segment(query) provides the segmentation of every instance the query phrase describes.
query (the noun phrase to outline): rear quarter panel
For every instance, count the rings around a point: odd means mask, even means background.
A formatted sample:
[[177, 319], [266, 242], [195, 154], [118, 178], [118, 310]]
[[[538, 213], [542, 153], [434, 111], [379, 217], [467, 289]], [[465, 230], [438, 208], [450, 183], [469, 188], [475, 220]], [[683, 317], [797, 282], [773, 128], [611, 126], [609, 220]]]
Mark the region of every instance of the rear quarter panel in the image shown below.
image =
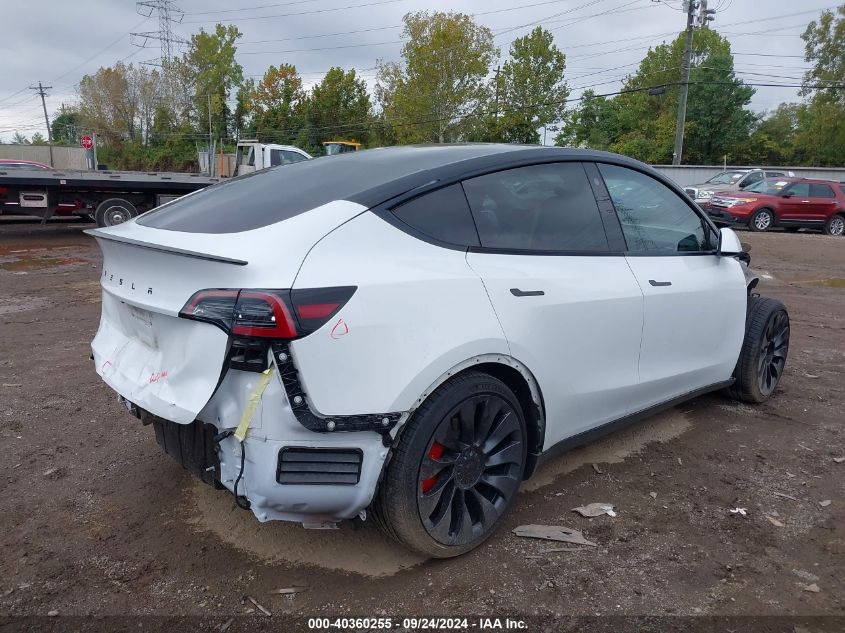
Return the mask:
[[429, 244], [406, 234], [371, 213], [363, 213], [325, 237], [309, 253], [294, 284], [294, 288], [352, 285], [358, 288], [348, 304], [321, 329], [291, 345], [305, 391], [316, 411], [326, 415], [374, 413], [410, 410], [418, 399], [436, 380], [458, 364], [477, 355], [492, 353], [508, 354], [507, 343], [480, 278], [467, 265], [465, 252]]

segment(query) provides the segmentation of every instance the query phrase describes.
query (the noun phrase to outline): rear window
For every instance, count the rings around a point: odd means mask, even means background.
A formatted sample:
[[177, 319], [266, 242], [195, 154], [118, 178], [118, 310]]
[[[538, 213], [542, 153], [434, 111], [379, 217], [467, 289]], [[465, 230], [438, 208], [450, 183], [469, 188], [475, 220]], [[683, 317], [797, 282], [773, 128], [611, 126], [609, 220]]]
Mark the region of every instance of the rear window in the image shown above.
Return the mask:
[[423, 147], [411, 147], [369, 150], [313, 159], [254, 172], [211, 186], [144, 214], [137, 220], [140, 225], [167, 230], [215, 234], [242, 232], [259, 228], [283, 221], [335, 200], [349, 200], [371, 206], [401, 192], [393, 192], [393, 183], [383, 196], [381, 190], [384, 185], [411, 175], [422, 176], [428, 170], [456, 160], [475, 157], [500, 151], [496, 146], [461, 146], [443, 149]]

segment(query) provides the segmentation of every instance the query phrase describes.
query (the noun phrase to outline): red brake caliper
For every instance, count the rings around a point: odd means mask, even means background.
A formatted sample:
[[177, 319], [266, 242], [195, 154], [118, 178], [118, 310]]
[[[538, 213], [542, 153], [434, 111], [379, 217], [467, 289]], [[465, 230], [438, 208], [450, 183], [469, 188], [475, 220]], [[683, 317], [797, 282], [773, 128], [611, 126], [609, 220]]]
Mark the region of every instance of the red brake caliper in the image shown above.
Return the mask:
[[[444, 446], [435, 440], [428, 453], [428, 457], [433, 460], [439, 460], [444, 452]], [[428, 493], [436, 484], [438, 476], [436, 474], [422, 481], [421, 488], [422, 493]]]

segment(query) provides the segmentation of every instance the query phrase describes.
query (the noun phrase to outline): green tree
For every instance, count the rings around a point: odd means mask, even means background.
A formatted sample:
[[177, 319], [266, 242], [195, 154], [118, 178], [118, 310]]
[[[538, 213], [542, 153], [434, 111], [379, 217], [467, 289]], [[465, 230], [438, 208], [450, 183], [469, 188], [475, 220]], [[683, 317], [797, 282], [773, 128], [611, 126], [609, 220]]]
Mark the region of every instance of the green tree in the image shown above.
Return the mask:
[[499, 108], [503, 114], [495, 120], [495, 136], [504, 141], [530, 144], [539, 142], [538, 128], [560, 120], [565, 112], [565, 103], [570, 91], [564, 80], [566, 65], [565, 55], [554, 45], [553, 34], [538, 26], [529, 35], [515, 39], [510, 48], [510, 59], [506, 61], [498, 78]]
[[78, 87], [79, 103], [78, 114], [74, 117], [76, 126], [97, 130], [105, 144], [133, 143], [144, 144], [150, 131], [153, 114], [162, 97], [160, 72], [141, 66], [126, 65], [119, 61], [115, 66], [100, 69], [93, 75], [84, 75]]
[[756, 121], [748, 142], [736, 151], [733, 158], [735, 163], [767, 165], [788, 165], [793, 164], [798, 160], [796, 154], [795, 137], [799, 122], [799, 113], [805, 106], [801, 104], [789, 103], [782, 103], [775, 110], [761, 115]]
[[188, 92], [193, 95], [189, 115], [197, 130], [208, 130], [209, 104], [211, 110], [212, 132], [216, 138], [227, 137], [234, 126], [228, 103], [231, 91], [243, 81], [243, 68], [236, 60], [236, 42], [242, 35], [236, 26], [217, 24], [214, 31], [210, 33], [203, 30], [191, 37], [188, 51], [174, 65], [174, 73], [181, 81], [189, 83]]
[[282, 64], [277, 67], [270, 66], [252, 93], [251, 100], [255, 133], [260, 140], [270, 140], [283, 143], [291, 143], [297, 136], [302, 126], [306, 95], [303, 89], [302, 80], [294, 65]]
[[845, 109], [842, 104], [825, 94], [815, 95], [811, 102], [798, 110], [798, 124], [795, 136], [796, 153], [802, 165], [841, 167], [845, 153]]
[[20, 145], [26, 145], [31, 144], [29, 140], [26, 136], [19, 132], [15, 132], [11, 140], [11, 144]]
[[[801, 94], [809, 97], [809, 101], [797, 113], [798, 122], [795, 137], [796, 154], [806, 164], [824, 166], [841, 166], [845, 150], [845, 91], [840, 88], [845, 79], [845, 4], [838, 6], [835, 13], [829, 10], [822, 12], [819, 20], [810, 22], [802, 37], [805, 42], [805, 60], [814, 66], [806, 74]], [[839, 87], [824, 87], [833, 81]]]
[[601, 150], [609, 150], [612, 144], [620, 135], [619, 114], [616, 101], [597, 94], [590, 89], [584, 92], [580, 101], [580, 106], [567, 117], [561, 130], [555, 140], [555, 144], [559, 146], [566, 146], [583, 147]]
[[80, 135], [79, 122], [79, 112], [63, 104], [59, 113], [53, 120], [51, 124], [51, 132], [54, 144], [73, 146], [77, 144]]
[[366, 145], [369, 141], [369, 131], [371, 123], [372, 109], [370, 98], [365, 81], [357, 76], [355, 70], [345, 71], [338, 67], [332, 67], [323, 78], [312, 90], [307, 100], [306, 107], [308, 130], [308, 151], [319, 150], [323, 141], [333, 140], [353, 140]]
[[835, 103], [845, 104], [845, 92], [840, 88], [816, 88], [812, 86], [833, 82], [841, 86], [845, 79], [845, 4], [841, 4], [835, 12], [828, 10], [823, 11], [818, 21], [811, 21], [801, 36], [805, 43], [805, 61], [813, 64], [813, 68], [805, 73], [803, 95], [823, 94]]
[[32, 135], [31, 139], [30, 144], [33, 145], [43, 146], [48, 144], [47, 139], [39, 132], [37, 132]]
[[[719, 38], [714, 43], [708, 54], [692, 71], [690, 77], [691, 84], [687, 109], [684, 144], [684, 153], [687, 162], [695, 164], [708, 164], [719, 163], [726, 156], [731, 159], [736, 149], [744, 145], [747, 141], [755, 120], [754, 114], [747, 108], [755, 91], [735, 76], [733, 65], [733, 58], [726, 40]], [[707, 33], [719, 37], [715, 32], [708, 29]]]
[[486, 77], [499, 52], [495, 46], [491, 30], [477, 24], [465, 14], [423, 11], [404, 15], [404, 37], [406, 41], [402, 49], [402, 62], [379, 63], [376, 95], [384, 114], [385, 121], [398, 142], [444, 142], [464, 140], [474, 125], [468, 118], [480, 115], [488, 96]]
[[[700, 28], [695, 32], [686, 119], [683, 162], [720, 163], [726, 153], [731, 156], [735, 149], [748, 139], [754, 120], [753, 114], [745, 109], [755, 91], [735, 76], [729, 42], [710, 28]], [[614, 99], [618, 115], [616, 130], [605, 130], [611, 140], [610, 149], [653, 163], [670, 162], [672, 158], [684, 45], [684, 34], [680, 34], [673, 42], [661, 44], [648, 52], [635, 73], [627, 78], [623, 87], [626, 92]], [[649, 93], [649, 88], [665, 86], [665, 92], [656, 96]]]
[[250, 138], [254, 136], [254, 126], [252, 123], [253, 105], [253, 95], [255, 91], [255, 81], [251, 78], [247, 78], [238, 88], [236, 94], [236, 105], [234, 113], [234, 121], [236, 137], [245, 137]]

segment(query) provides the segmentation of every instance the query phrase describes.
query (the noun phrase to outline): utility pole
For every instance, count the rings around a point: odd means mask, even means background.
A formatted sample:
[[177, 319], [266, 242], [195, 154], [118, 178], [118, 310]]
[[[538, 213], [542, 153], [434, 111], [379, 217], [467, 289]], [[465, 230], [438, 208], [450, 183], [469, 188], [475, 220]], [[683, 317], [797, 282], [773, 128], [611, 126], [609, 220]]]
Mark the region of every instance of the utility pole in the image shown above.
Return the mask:
[[685, 121], [689, 82], [693, 40], [694, 13], [697, 6], [695, 0], [686, 0], [687, 18], [685, 45], [682, 70], [682, 81], [680, 89], [672, 165], [680, 165], [682, 156]]
[[39, 94], [41, 98], [44, 115], [49, 147], [50, 165], [53, 166], [53, 157], [52, 134], [47, 111], [45, 98], [47, 89], [52, 89], [52, 86], [42, 86], [41, 82], [39, 81], [37, 89], [35, 86], [30, 86], [30, 89], [35, 90]]
[[213, 151], [212, 144], [213, 140], [212, 123], [212, 118], [211, 97], [210, 90], [207, 91], [208, 111], [209, 138], [208, 145], [208, 166], [209, 176], [213, 177]]
[[495, 119], [498, 119], [499, 111], [499, 76], [501, 71], [501, 67], [497, 66], [495, 73]]
[[[708, 8], [708, 0], [685, 0], [687, 15], [687, 20], [683, 67], [683, 76], [680, 89], [673, 156], [673, 165], [680, 165], [682, 157], [686, 111], [688, 96], [691, 61], [693, 49], [693, 31], [695, 22], [702, 27], [706, 27], [714, 18], [716, 11]], [[695, 12], [698, 8], [698, 14], [696, 19]]]

